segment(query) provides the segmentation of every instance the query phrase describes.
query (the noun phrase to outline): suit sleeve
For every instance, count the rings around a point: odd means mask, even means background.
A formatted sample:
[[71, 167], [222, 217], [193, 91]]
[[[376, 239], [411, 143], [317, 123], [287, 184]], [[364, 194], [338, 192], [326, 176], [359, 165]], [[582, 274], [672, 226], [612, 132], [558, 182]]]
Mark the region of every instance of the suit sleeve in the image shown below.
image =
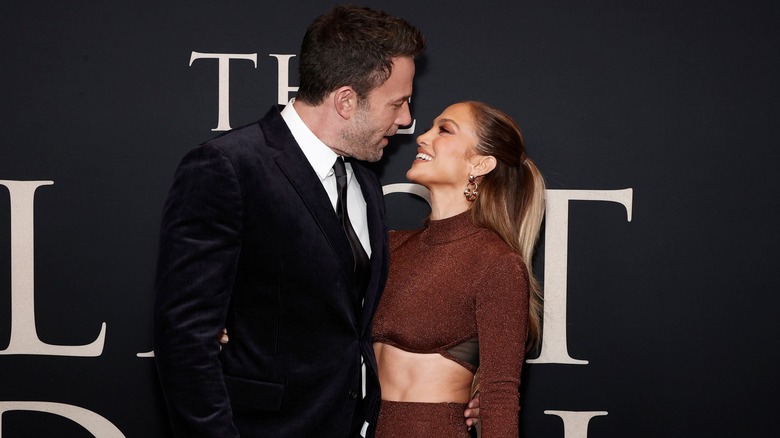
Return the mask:
[[156, 290], [154, 340], [155, 356], [158, 372], [175, 437], [239, 437], [232, 420], [232, 413], [219, 359], [218, 335], [225, 323], [239, 257], [242, 222], [242, 202], [240, 186], [231, 162], [219, 149], [206, 145], [195, 149], [185, 156], [175, 174], [174, 181], [164, 208], [155, 286]]
[[482, 421], [482, 438], [518, 436], [519, 390], [521, 370], [524, 359], [527, 330], [529, 283], [526, 268], [520, 257], [515, 254], [506, 254], [491, 262], [491, 267], [478, 284], [477, 301], [477, 320], [480, 356], [480, 413]]

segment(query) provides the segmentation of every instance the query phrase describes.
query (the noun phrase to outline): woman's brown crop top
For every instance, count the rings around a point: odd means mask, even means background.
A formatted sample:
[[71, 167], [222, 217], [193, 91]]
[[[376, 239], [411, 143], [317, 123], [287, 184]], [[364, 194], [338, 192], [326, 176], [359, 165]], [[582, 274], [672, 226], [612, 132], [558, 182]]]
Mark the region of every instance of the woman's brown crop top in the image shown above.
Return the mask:
[[[415, 353], [438, 353], [475, 372], [479, 363], [481, 416], [483, 424], [483, 438], [494, 436], [517, 436], [517, 420], [520, 373], [524, 358], [527, 324], [529, 284], [527, 272], [521, 257], [491, 231], [476, 226], [470, 219], [470, 211], [447, 219], [432, 221], [423, 230], [390, 232], [391, 259], [388, 281], [373, 321], [373, 341], [384, 343]], [[478, 363], [467, 359], [475, 348], [467, 346], [473, 339], [478, 339]]]

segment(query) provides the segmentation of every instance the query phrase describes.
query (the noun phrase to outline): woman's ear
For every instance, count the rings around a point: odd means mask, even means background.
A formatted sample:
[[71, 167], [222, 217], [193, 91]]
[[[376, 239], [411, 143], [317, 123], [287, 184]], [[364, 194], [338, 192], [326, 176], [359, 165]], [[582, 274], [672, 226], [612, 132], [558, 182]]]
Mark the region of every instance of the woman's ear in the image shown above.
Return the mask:
[[347, 120], [351, 118], [357, 106], [357, 93], [349, 86], [342, 86], [333, 93], [333, 104], [336, 111], [343, 119]]
[[491, 156], [478, 156], [473, 157], [472, 166], [472, 175], [477, 176], [482, 176], [492, 171], [496, 167], [497, 163], [495, 157]]

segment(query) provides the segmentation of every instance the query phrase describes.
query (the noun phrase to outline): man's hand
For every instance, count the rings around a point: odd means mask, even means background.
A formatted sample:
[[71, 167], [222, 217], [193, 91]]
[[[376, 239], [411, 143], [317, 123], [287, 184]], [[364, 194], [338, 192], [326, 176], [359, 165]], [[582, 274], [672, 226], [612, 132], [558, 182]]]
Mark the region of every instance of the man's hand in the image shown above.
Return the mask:
[[472, 400], [468, 404], [467, 408], [464, 413], [464, 415], [466, 418], [466, 423], [469, 431], [473, 427], [478, 427], [480, 421], [479, 412], [480, 402], [479, 397], [479, 393], [477, 392]]
[[223, 345], [226, 345], [229, 341], [229, 339], [226, 328], [223, 328], [218, 338], [219, 346], [219, 347], [221, 351]]

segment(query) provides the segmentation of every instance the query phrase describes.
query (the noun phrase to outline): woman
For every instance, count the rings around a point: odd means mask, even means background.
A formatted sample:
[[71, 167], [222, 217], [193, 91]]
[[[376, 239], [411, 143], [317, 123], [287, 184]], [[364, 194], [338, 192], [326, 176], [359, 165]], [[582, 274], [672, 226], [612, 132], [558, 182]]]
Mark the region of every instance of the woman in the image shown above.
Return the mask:
[[418, 153], [406, 177], [430, 190], [432, 215], [423, 230], [391, 232], [390, 275], [373, 323], [373, 337], [383, 398], [375, 438], [402, 437], [469, 437], [462, 416], [470, 397], [475, 373], [480, 370], [480, 412], [482, 437], [518, 437], [519, 383], [525, 350], [537, 342], [540, 328], [541, 290], [531, 273], [531, 262], [544, 211], [544, 182], [537, 168], [525, 153], [521, 131], [508, 115], [482, 102], [464, 102], [450, 106], [435, 120], [433, 128], [418, 138]]

